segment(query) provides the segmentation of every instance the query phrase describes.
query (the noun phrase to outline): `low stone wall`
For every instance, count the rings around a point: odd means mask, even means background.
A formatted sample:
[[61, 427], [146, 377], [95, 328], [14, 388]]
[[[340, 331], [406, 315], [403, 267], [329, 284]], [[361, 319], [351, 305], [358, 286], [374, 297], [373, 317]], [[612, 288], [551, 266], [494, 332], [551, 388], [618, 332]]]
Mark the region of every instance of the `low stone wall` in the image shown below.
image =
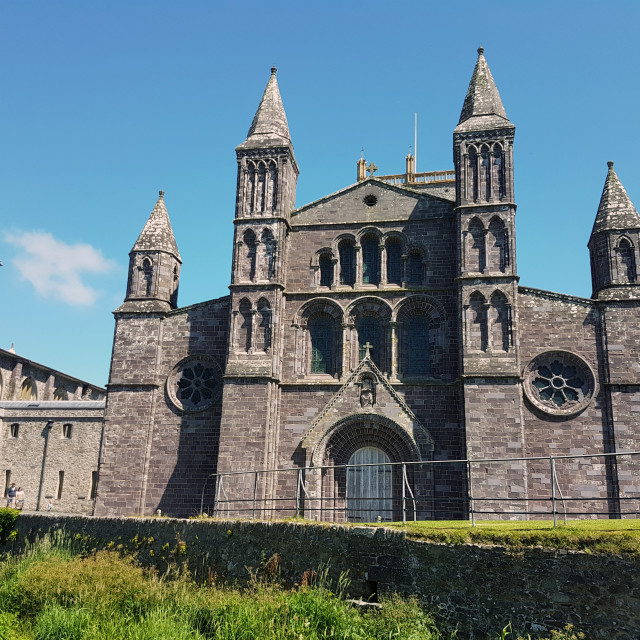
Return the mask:
[[351, 579], [350, 593], [355, 597], [392, 591], [417, 595], [423, 602], [440, 611], [442, 618], [460, 627], [460, 638], [484, 638], [512, 621], [513, 628], [538, 630], [557, 628], [572, 622], [590, 638], [637, 639], [640, 626], [640, 560], [617, 556], [537, 549], [515, 552], [504, 548], [469, 545], [451, 546], [406, 540], [404, 534], [390, 529], [312, 524], [160, 519], [68, 517], [22, 514], [18, 520], [18, 546], [47, 531], [63, 530], [90, 548], [116, 548], [138, 551], [141, 561], [163, 568], [170, 562], [185, 561], [197, 578], [215, 576], [232, 582], [245, 583], [255, 574], [265, 570], [268, 559], [278, 553], [282, 578], [290, 584], [300, 582], [303, 572], [327, 565], [331, 579], [337, 580], [341, 572], [348, 572]]

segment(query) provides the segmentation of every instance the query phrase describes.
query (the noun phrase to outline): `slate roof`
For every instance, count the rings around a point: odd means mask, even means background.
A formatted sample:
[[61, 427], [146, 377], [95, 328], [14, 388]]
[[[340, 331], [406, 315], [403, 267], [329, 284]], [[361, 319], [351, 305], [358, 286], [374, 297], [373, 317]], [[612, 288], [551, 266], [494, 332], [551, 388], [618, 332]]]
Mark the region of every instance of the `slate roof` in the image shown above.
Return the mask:
[[604, 231], [640, 228], [640, 218], [636, 209], [619, 179], [613, 167], [615, 163], [608, 161], [609, 167], [596, 217], [591, 235]]
[[278, 86], [276, 75], [277, 71], [276, 67], [272, 67], [270, 77], [248, 133], [247, 138], [237, 149], [244, 149], [291, 146], [291, 139], [287, 120]]
[[509, 121], [496, 85], [484, 55], [484, 50], [481, 46], [478, 50], [478, 57], [465, 99], [456, 131], [494, 128], [508, 126], [513, 126]]
[[164, 192], [160, 190], [158, 199], [144, 227], [131, 251], [163, 251], [172, 254], [181, 262], [181, 258], [177, 246], [167, 210], [164, 201]]

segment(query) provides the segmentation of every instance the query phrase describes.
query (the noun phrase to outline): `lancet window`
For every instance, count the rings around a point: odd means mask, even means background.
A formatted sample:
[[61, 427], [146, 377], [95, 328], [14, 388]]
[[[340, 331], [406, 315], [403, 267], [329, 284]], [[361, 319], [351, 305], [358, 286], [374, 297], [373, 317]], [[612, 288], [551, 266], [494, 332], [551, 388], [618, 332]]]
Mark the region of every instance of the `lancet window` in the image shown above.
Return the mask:
[[249, 351], [251, 344], [252, 324], [253, 316], [251, 307], [251, 303], [247, 299], [243, 299], [239, 304], [238, 325], [237, 333], [238, 337], [238, 349], [242, 351]]
[[153, 266], [151, 260], [147, 257], [145, 257], [142, 263], [143, 290], [145, 296], [149, 296], [152, 294], [153, 274]]
[[389, 238], [386, 244], [387, 278], [387, 282], [393, 284], [401, 285], [403, 280], [402, 273], [402, 244], [400, 240], [396, 238]]
[[508, 234], [504, 223], [499, 217], [494, 217], [489, 224], [487, 241], [488, 263], [490, 268], [494, 270], [498, 270], [504, 273], [509, 263], [508, 240]]
[[311, 317], [308, 322], [308, 329], [311, 346], [311, 353], [310, 372], [313, 374], [331, 374], [335, 373], [334, 351], [335, 333], [335, 322], [333, 318], [327, 314], [321, 313]]
[[486, 253], [484, 231], [484, 227], [480, 219], [475, 218], [469, 223], [468, 232], [468, 261], [467, 266], [469, 271], [476, 271], [481, 272], [485, 269], [486, 263]]
[[319, 258], [320, 280], [320, 286], [329, 287], [333, 286], [333, 259], [330, 253], [323, 253]]
[[510, 310], [506, 296], [501, 292], [495, 292], [491, 297], [489, 310], [490, 316], [491, 346], [494, 352], [502, 351], [509, 352], [511, 338], [510, 325], [511, 325]]
[[368, 235], [363, 238], [361, 243], [362, 249], [362, 268], [363, 266], [362, 280], [364, 284], [379, 284], [380, 278], [379, 242], [376, 236]]
[[627, 282], [631, 283], [636, 281], [637, 276], [636, 271], [636, 265], [634, 253], [634, 248], [630, 242], [624, 237], [619, 243], [617, 249], [617, 257], [618, 277], [621, 282]]
[[347, 285], [353, 285], [355, 282], [355, 247], [353, 241], [345, 239], [340, 242], [339, 247], [340, 271], [340, 284]]
[[486, 351], [488, 343], [487, 310], [486, 298], [480, 292], [475, 292], [470, 297], [468, 312], [468, 347], [472, 350], [477, 350]]

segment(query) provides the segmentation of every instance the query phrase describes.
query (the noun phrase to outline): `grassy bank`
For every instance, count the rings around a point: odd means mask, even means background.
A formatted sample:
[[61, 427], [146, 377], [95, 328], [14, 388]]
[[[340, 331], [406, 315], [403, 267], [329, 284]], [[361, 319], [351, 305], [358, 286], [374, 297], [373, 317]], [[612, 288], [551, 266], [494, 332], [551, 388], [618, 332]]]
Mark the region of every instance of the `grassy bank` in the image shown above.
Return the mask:
[[450, 544], [488, 544], [501, 545], [516, 549], [537, 547], [603, 553], [610, 553], [636, 556], [640, 556], [640, 519], [609, 520], [599, 519], [597, 520], [569, 520], [567, 525], [561, 524], [554, 528], [552, 521], [477, 521], [475, 528], [469, 521], [430, 521], [399, 523], [375, 523], [370, 526], [382, 526], [403, 530], [410, 539]]
[[[5, 556], [0, 563], [0, 640], [158, 640], [228, 640], [312, 640], [328, 638], [350, 640], [380, 639], [435, 640], [457, 637], [455, 630], [439, 627], [437, 621], [417, 601], [394, 596], [383, 601], [380, 609], [366, 611], [351, 605], [343, 597], [344, 583], [330, 584], [322, 574], [309, 573], [295, 589], [284, 589], [278, 583], [277, 567], [263, 579], [254, 581], [248, 588], [236, 589], [218, 584], [212, 575], [205, 585], [195, 584], [188, 575], [175, 569], [162, 576], [138, 566], [135, 559], [110, 551], [76, 553], [72, 539], [54, 535], [36, 543], [20, 556]], [[554, 636], [554, 640], [577, 638], [568, 632]], [[516, 637], [497, 630], [494, 638]]]

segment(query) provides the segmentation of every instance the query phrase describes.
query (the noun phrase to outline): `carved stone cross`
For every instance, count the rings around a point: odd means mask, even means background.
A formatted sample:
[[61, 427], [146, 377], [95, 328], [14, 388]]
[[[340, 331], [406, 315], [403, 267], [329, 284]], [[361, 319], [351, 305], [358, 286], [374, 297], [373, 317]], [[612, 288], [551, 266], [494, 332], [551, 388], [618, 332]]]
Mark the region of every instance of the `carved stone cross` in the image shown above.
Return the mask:
[[370, 349], [373, 349], [373, 345], [371, 345], [368, 341], [362, 346], [366, 349], [364, 358], [369, 358], [370, 356]]
[[372, 177], [376, 170], [377, 172], [378, 168], [373, 162], [370, 162], [366, 167], [366, 169], [369, 173], [370, 177]]

